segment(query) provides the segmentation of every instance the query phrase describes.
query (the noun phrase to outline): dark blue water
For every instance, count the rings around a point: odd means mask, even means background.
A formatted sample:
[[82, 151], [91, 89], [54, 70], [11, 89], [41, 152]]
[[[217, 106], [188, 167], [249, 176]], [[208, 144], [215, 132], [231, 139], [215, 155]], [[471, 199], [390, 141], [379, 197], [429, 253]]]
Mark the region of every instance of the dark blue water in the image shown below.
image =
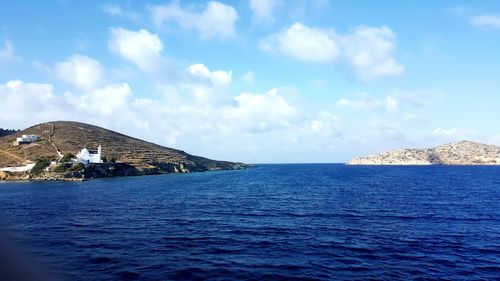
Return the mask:
[[319, 164], [315, 165], [265, 165], [243, 171], [229, 171], [189, 174], [106, 179], [77, 183], [0, 183], [0, 213], [7, 227], [25, 247], [47, 267], [69, 280], [167, 280], [171, 279], [264, 280], [287, 279], [308, 280], [361, 280], [369, 278], [390, 280], [435, 279], [467, 280], [474, 279], [492, 280], [500, 278], [500, 167], [373, 167]]

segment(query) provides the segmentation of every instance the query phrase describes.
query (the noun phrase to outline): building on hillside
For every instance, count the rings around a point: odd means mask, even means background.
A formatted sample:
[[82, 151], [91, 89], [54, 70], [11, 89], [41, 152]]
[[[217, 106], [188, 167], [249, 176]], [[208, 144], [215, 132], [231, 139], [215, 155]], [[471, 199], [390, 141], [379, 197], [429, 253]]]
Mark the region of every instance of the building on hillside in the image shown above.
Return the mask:
[[103, 163], [101, 156], [101, 147], [99, 144], [97, 151], [98, 152], [93, 151], [89, 151], [87, 148], [83, 148], [76, 156], [75, 160], [78, 162], [85, 164], [85, 165], [93, 163]]
[[38, 136], [33, 134], [29, 134], [31, 135], [23, 135], [20, 137], [16, 138], [16, 139], [13, 143], [13, 145], [17, 146], [23, 144], [28, 144], [39, 140]]

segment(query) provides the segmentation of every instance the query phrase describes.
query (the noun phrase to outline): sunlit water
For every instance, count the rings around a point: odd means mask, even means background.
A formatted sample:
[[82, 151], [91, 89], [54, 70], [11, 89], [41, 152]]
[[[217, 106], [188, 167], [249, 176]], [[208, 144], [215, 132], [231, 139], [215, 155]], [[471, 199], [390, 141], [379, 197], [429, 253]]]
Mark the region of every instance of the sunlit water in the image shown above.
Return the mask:
[[377, 167], [317, 164], [313, 165], [262, 165], [248, 170], [106, 179], [77, 183], [56, 182], [24, 183], [0, 183], [0, 214], [7, 229], [14, 233], [20, 243], [49, 270], [69, 280], [166, 280], [173, 279], [262, 280], [287, 279], [308, 280], [398, 279], [442, 278], [454, 280], [477, 279], [491, 280], [500, 277], [500, 167]]

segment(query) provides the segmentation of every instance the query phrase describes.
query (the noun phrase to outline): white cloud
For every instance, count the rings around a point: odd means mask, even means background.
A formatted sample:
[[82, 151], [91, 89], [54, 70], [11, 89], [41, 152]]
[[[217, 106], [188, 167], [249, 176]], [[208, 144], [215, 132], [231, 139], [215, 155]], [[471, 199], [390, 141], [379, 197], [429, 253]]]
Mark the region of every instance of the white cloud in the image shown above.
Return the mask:
[[425, 120], [422, 115], [412, 112], [409, 112], [405, 113], [402, 120], [408, 122], [419, 122], [421, 123], [425, 121]]
[[313, 10], [317, 13], [325, 10], [329, 4], [328, 0], [313, 0], [312, 2], [312, 6]]
[[456, 6], [452, 7], [445, 9], [452, 14], [456, 16], [461, 17], [465, 15], [469, 10], [470, 9], [465, 6]]
[[324, 136], [329, 136], [336, 133], [339, 118], [335, 115], [329, 112], [324, 111], [320, 111], [317, 115], [312, 121], [311, 119], [309, 126], [313, 133], [318, 134]]
[[249, 6], [252, 11], [253, 15], [253, 22], [260, 24], [268, 24], [274, 22], [275, 19], [274, 14], [275, 9], [282, 3], [280, 0], [249, 0]]
[[111, 28], [111, 35], [108, 44], [109, 49], [113, 52], [132, 62], [144, 71], [151, 72], [158, 68], [162, 61], [161, 53], [163, 49], [163, 45], [158, 35], [150, 33], [150, 32], [144, 29], [137, 31], [133, 31], [121, 28]]
[[438, 137], [442, 137], [446, 139], [457, 140], [465, 140], [470, 138], [474, 136], [475, 132], [473, 130], [466, 128], [459, 128], [455, 127], [451, 128], [444, 128], [438, 127], [432, 131], [432, 134]]
[[390, 112], [394, 112], [398, 111], [402, 108], [422, 108], [427, 107], [439, 101], [441, 101], [446, 98], [446, 93], [440, 90], [431, 90], [405, 91], [396, 89], [383, 98], [370, 97], [367, 93], [358, 93], [354, 95], [358, 97], [354, 99], [342, 98], [336, 102], [337, 106], [345, 108], [360, 110], [375, 109], [384, 109]]
[[222, 71], [220, 70], [211, 72], [205, 65], [201, 64], [195, 64], [188, 67], [188, 71], [192, 77], [196, 78], [205, 79], [209, 80], [213, 85], [226, 85], [230, 83], [232, 78], [232, 72], [230, 71]]
[[101, 65], [97, 60], [81, 55], [75, 55], [62, 62], [57, 63], [55, 66], [56, 73], [59, 78], [74, 85], [77, 88], [86, 90], [93, 89], [99, 86], [103, 83], [103, 69]]
[[37, 83], [25, 83], [19, 80], [10, 80], [4, 84], [0, 84], [0, 98], [4, 104], [8, 104], [10, 106], [4, 106], [0, 112], [0, 123], [7, 125], [12, 128], [22, 128], [33, 125], [35, 121], [41, 122], [56, 119], [62, 115], [61, 112], [67, 108], [61, 100], [55, 95], [53, 86], [49, 84]]
[[357, 99], [350, 99], [344, 98], [340, 99], [336, 102], [337, 106], [344, 108], [359, 110], [382, 109], [390, 112], [394, 112], [399, 110], [399, 103], [398, 99], [390, 95], [388, 95], [382, 99], [372, 98], [364, 93], [359, 94], [361, 97]]
[[287, 55], [304, 61], [317, 62], [330, 62], [338, 58], [340, 52], [338, 44], [334, 38], [335, 34], [333, 31], [322, 30], [308, 27], [299, 23], [295, 23], [290, 27], [282, 32], [270, 36], [261, 41], [260, 48], [269, 51], [275, 50]]
[[122, 8], [118, 5], [114, 4], [106, 4], [105, 6], [104, 4], [103, 11], [106, 13], [114, 17], [119, 16], [123, 13], [123, 12]]
[[478, 27], [486, 27], [500, 29], [500, 16], [498, 15], [478, 15], [480, 16], [475, 16], [471, 18], [470, 17], [470, 22], [473, 26]]
[[219, 37], [220, 38], [230, 38], [236, 35], [236, 29], [235, 24], [238, 18], [238, 12], [231, 6], [215, 1], [209, 1], [203, 11], [198, 12], [188, 8], [181, 7], [177, 1], [175, 1], [167, 5], [159, 5], [150, 7], [154, 24], [158, 26], [162, 26], [167, 22], [171, 21], [176, 22], [178, 26], [187, 31], [195, 31], [199, 33], [201, 37], [206, 39]]
[[174, 89], [170, 88], [171, 91], [178, 92], [185, 96], [193, 96], [197, 102], [204, 103], [212, 102], [215, 96], [216, 100], [220, 99], [232, 80], [232, 71], [225, 71], [221, 70], [211, 71], [203, 64], [195, 64], [188, 67], [180, 80], [175, 85]]
[[404, 90], [396, 89], [392, 91], [391, 95], [401, 103], [409, 104], [414, 107], [420, 108], [427, 107], [438, 102], [445, 100], [447, 96], [447, 93], [439, 89], [419, 90], [410, 91]]
[[89, 92], [79, 96], [74, 95], [70, 93], [66, 93], [65, 97], [70, 104], [79, 111], [95, 114], [97, 113], [106, 116], [119, 113], [121, 115], [125, 114], [132, 95], [132, 91], [127, 83], [120, 83], [118, 84], [112, 84]]
[[277, 119], [288, 116], [293, 115], [295, 111], [293, 107], [288, 104], [284, 97], [279, 94], [279, 89], [274, 88], [263, 94], [242, 93], [234, 98], [238, 105], [239, 110], [246, 115], [250, 114], [260, 115], [265, 112], [268, 113], [266, 119]]
[[4, 43], [4, 47], [0, 49], [0, 62], [5, 61], [12, 60], [14, 57], [14, 49], [12, 45], [9, 41], [5, 41]]
[[371, 109], [380, 107], [381, 103], [379, 100], [366, 97], [363, 98], [355, 100], [344, 98], [340, 99], [336, 102], [337, 106], [345, 108], [360, 110]]
[[255, 75], [255, 73], [251, 71], [247, 71], [242, 77], [242, 80], [247, 83], [250, 84], [254, 84], [256, 80]]
[[115, 4], [112, 4], [108, 3], [103, 6], [103, 11], [113, 17], [120, 17], [132, 20], [133, 21], [138, 21], [141, 19], [141, 15], [139, 13], [127, 10], [126, 10], [119, 5]]
[[398, 110], [399, 108], [399, 101], [395, 98], [389, 95], [384, 99], [384, 103], [386, 110], [391, 111], [393, 112]]
[[400, 65], [393, 56], [393, 52], [395, 48], [395, 35], [389, 27], [385, 26], [378, 28], [361, 26], [356, 28], [353, 34], [342, 37], [343, 49], [348, 63], [357, 75], [364, 80], [370, 80], [385, 76], [401, 75], [404, 71], [404, 66]]
[[236, 106], [227, 108], [224, 111], [224, 116], [229, 119], [234, 126], [241, 129], [247, 129], [251, 131], [266, 131], [289, 126], [290, 120], [296, 116], [297, 112], [295, 108], [287, 102], [285, 98], [279, 93], [279, 89], [274, 88], [263, 94], [243, 93], [235, 97]]
[[364, 26], [360, 26], [354, 29], [350, 34], [342, 35], [337, 34], [333, 29], [328, 29], [312, 28], [299, 23], [294, 23], [293, 25], [279, 33], [273, 34], [261, 40], [259, 46], [262, 50], [270, 52], [278, 52], [291, 57], [304, 61], [313, 62], [332, 63], [341, 61], [349, 67], [360, 79], [368, 81], [382, 77], [399, 75], [404, 72], [404, 66], [398, 63], [394, 57], [395, 43], [396, 36], [389, 27], [383, 26], [379, 28]]

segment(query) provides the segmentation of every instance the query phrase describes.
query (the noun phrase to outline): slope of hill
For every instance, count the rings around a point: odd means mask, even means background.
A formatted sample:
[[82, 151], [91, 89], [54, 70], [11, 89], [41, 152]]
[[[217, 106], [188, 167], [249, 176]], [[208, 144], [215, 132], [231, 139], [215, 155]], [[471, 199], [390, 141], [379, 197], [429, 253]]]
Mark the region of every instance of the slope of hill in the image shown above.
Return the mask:
[[[137, 170], [137, 174], [177, 172], [189, 172], [225, 169], [237, 169], [242, 168], [244, 164], [224, 161], [217, 161], [189, 154], [183, 151], [161, 146], [134, 138], [103, 128], [79, 122], [58, 121], [39, 124], [7, 136], [0, 137], [0, 167], [13, 166], [20, 166], [35, 162], [38, 159], [45, 157], [55, 160], [61, 159], [61, 154], [77, 154], [82, 148], [95, 149], [101, 144], [103, 157], [114, 162], [127, 164]], [[40, 140], [32, 143], [15, 146], [11, 143], [23, 134], [34, 134], [39, 136]]]
[[351, 160], [348, 164], [353, 165], [440, 165], [500, 165], [500, 146], [489, 145], [468, 141], [460, 141], [460, 142], [441, 145], [434, 148], [424, 149], [409, 149], [397, 150], [375, 154], [364, 157], [357, 157]]

